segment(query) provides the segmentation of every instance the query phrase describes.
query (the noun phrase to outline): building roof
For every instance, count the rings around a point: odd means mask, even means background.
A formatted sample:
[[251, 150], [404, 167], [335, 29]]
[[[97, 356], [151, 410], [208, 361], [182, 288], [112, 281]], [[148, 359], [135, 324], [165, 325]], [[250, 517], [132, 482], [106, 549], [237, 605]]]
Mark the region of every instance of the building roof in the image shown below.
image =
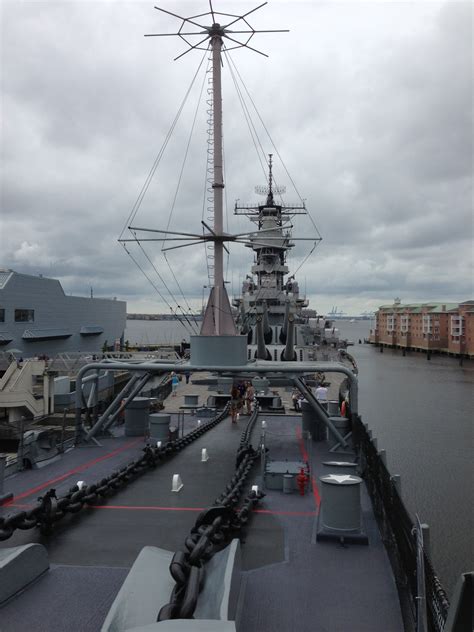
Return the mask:
[[82, 326], [79, 333], [84, 336], [91, 335], [96, 335], [100, 334], [104, 332], [104, 328], [102, 326], [94, 325], [90, 325], [88, 326]]
[[47, 340], [65, 338], [72, 336], [72, 332], [65, 329], [55, 328], [45, 328], [43, 329], [26, 329], [21, 338], [28, 341]]
[[4, 345], [9, 343], [13, 340], [13, 336], [7, 332], [5, 331], [0, 331], [0, 345]]
[[0, 289], [2, 289], [6, 284], [13, 273], [13, 271], [8, 269], [4, 269], [0, 268]]
[[424, 310], [428, 310], [431, 313], [441, 313], [458, 310], [460, 305], [469, 304], [474, 304], [474, 301], [468, 301], [464, 303], [444, 302], [410, 303], [412, 304], [399, 304], [383, 305], [379, 307], [379, 310], [390, 310], [395, 312], [410, 311], [410, 313], [420, 313]]

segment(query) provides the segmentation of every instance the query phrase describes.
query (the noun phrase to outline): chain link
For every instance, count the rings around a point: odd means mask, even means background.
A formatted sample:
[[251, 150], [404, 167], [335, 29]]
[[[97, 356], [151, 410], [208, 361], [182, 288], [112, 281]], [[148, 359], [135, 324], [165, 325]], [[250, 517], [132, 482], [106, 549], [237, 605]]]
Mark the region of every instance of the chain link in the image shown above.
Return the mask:
[[98, 482], [91, 485], [73, 486], [64, 496], [57, 498], [55, 489], [51, 489], [38, 499], [37, 505], [31, 509], [12, 513], [0, 518], [0, 541], [9, 539], [17, 529], [26, 530], [39, 527], [41, 533], [48, 536], [53, 530], [54, 524], [68, 514], [72, 514], [80, 512], [84, 505], [91, 507], [119, 490], [146, 472], [157, 467], [164, 460], [172, 457], [219, 423], [228, 416], [228, 404], [221, 413], [211, 420], [178, 439], [170, 442], [159, 448], [147, 444], [143, 449], [143, 455]]
[[171, 594], [169, 602], [161, 608], [158, 614], [157, 621], [172, 619], [189, 619], [193, 617], [205, 572], [204, 563], [226, 545], [233, 534], [243, 528], [248, 522], [252, 509], [265, 494], [260, 491], [249, 491], [240, 509], [236, 509], [244, 489], [247, 477], [251, 470], [254, 462], [260, 455], [250, 444], [250, 437], [258, 415], [258, 407], [256, 407], [243, 431], [237, 452], [235, 472], [222, 494], [216, 499], [214, 505], [200, 513], [190, 533], [185, 539], [184, 550], [180, 550], [175, 553], [170, 564], [170, 573], [176, 583]]

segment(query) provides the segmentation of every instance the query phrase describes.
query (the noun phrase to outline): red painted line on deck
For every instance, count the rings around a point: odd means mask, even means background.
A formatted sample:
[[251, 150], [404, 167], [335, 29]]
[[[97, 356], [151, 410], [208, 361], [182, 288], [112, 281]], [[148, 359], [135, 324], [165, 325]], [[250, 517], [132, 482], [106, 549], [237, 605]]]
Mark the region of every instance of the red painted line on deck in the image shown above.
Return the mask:
[[298, 425], [296, 428], [296, 434], [298, 441], [299, 447], [302, 457], [304, 461], [309, 462], [309, 458], [303, 441], [301, 429]]
[[320, 504], [321, 500], [318, 488], [315, 480], [313, 476], [312, 478], [312, 482], [313, 494], [317, 508], [319, 509]]
[[[200, 512], [206, 509], [205, 507], [180, 507], [158, 506], [141, 506], [119, 505], [92, 505], [91, 508], [96, 509], [122, 510], [133, 511], [175, 511]], [[276, 515], [303, 516], [313, 516], [317, 513], [313, 511], [275, 511], [263, 509], [256, 509], [252, 512], [261, 514]]]
[[8, 502], [3, 506], [9, 506], [17, 501], [32, 495], [44, 489], [73, 475], [73, 474], [81, 472], [98, 463], [111, 458], [136, 444], [144, 439], [140, 437], [113, 451], [85, 463], [55, 478], [49, 480], [39, 485], [19, 494], [16, 494], [13, 501]]
[[138, 506], [116, 505], [92, 505], [92, 508], [97, 509], [127, 510], [134, 511], [132, 510], [143, 511], [147, 510], [152, 511], [180, 511], [199, 512], [204, 510], [204, 507], [176, 507], [154, 506]]
[[278, 515], [301, 516], [314, 516], [318, 512], [312, 511], [280, 511], [276, 510], [276, 511], [260, 509], [255, 509], [252, 513], [256, 513], [272, 515]]
[[[301, 454], [304, 461], [309, 462], [309, 458], [303, 441], [301, 429], [298, 425], [296, 428], [296, 433]], [[311, 477], [311, 484], [314, 498], [317, 509], [319, 510], [321, 500], [318, 488], [314, 477]]]

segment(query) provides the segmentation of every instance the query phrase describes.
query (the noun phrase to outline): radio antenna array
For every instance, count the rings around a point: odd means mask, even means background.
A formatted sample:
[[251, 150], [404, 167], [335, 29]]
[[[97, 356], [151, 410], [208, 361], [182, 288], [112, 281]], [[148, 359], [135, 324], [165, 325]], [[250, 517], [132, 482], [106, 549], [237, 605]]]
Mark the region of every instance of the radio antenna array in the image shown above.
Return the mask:
[[[246, 48], [267, 57], [265, 53], [248, 44], [255, 34], [290, 32], [286, 30], [258, 30], [253, 28], [247, 20], [248, 16], [267, 4], [265, 2], [251, 10], [241, 16], [224, 12], [214, 11], [211, 0], [209, 0], [210, 11], [188, 17], [184, 17], [156, 6], [157, 10], [183, 21], [177, 33], [157, 33], [145, 34], [145, 37], [160, 37], [179, 36], [189, 48], [176, 57], [175, 61], [186, 54], [193, 50], [208, 50], [206, 42], [216, 36], [227, 40], [232, 43], [226, 46], [227, 51], [239, 48]], [[211, 16], [212, 26], [205, 26], [200, 20], [207, 16]], [[221, 24], [216, 21], [217, 16], [219, 20], [223, 17], [227, 24]], [[188, 38], [200, 38], [196, 44]], [[190, 27], [195, 29], [187, 31], [184, 27]], [[237, 26], [237, 29], [231, 29], [232, 26]]]
[[[175, 233], [168, 231], [155, 231], [171, 236], [167, 240], [179, 239], [190, 242], [173, 248], [190, 246], [202, 242], [212, 242], [214, 246], [214, 285], [211, 291], [201, 330], [201, 335], [237, 335], [229, 300], [224, 283], [223, 260], [223, 250], [227, 250], [225, 242], [239, 241], [242, 236], [244, 244], [249, 238], [249, 233], [237, 235], [229, 235], [223, 231], [223, 189], [222, 106], [221, 76], [222, 58], [221, 53], [226, 39], [226, 49], [246, 48], [267, 57], [265, 53], [249, 45], [255, 34], [266, 33], [288, 32], [285, 30], [258, 30], [253, 28], [248, 21], [248, 16], [267, 4], [267, 1], [240, 16], [233, 14], [215, 11], [211, 0], [209, 0], [209, 11], [188, 17], [184, 17], [156, 6], [156, 10], [181, 20], [181, 25], [176, 33], [149, 33], [145, 37], [180, 37], [189, 48], [175, 58], [176, 60], [193, 50], [211, 50], [212, 56], [213, 154], [214, 158], [212, 187], [213, 191], [214, 225], [210, 227], [202, 221], [203, 227], [208, 230], [203, 235], [182, 233], [178, 238], [174, 237]], [[209, 16], [212, 23], [209, 27], [201, 22]]]

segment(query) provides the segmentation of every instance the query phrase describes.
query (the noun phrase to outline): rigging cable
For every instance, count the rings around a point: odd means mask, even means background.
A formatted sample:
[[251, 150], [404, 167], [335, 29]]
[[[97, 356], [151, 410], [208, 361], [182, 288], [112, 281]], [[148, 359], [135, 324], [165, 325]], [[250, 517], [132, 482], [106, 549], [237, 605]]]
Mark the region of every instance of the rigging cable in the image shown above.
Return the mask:
[[[283, 167], [285, 172], [294, 188], [297, 195], [302, 203], [304, 204], [303, 199], [298, 190], [277, 148], [261, 116], [245, 84], [235, 64], [229, 55], [228, 56], [233, 65], [243, 87], [263, 127]], [[318, 235], [318, 237], [322, 239], [316, 224], [310, 212], [306, 209], [308, 215], [312, 224]]]
[[[231, 64], [235, 67], [235, 72], [239, 79], [268, 137], [282, 165], [300, 200], [304, 206], [304, 202], [273, 140], [250, 94], [239, 72], [235, 63], [229, 54], [227, 54], [229, 65]], [[310, 251], [303, 260], [293, 274], [294, 276], [299, 271], [313, 253], [319, 242], [315, 241]], [[242, 106], [249, 112], [243, 99], [240, 95], [240, 89], [237, 85], [237, 81], [231, 68], [230, 67], [232, 77], [238, 93]], [[322, 239], [318, 228], [309, 210], [305, 207], [307, 214], [320, 240]], [[255, 132], [261, 149], [263, 150], [258, 134]], [[251, 121], [250, 113], [247, 114], [250, 121]]]
[[[189, 135], [183, 160], [181, 167], [175, 192], [170, 211], [166, 228], [166, 231], [168, 231], [172, 218], [184, 171], [195, 126], [206, 77], [207, 69], [206, 69], [197, 101], [192, 124]], [[186, 298], [179, 282], [168, 259], [166, 252], [163, 252], [163, 249], [166, 237], [162, 240], [162, 253], [175, 282], [187, 307], [188, 311], [190, 312], [196, 326], [198, 328], [198, 324], [190, 306]]]
[[176, 314], [173, 308], [159, 290], [136, 259], [135, 259], [131, 253], [127, 248], [125, 244], [121, 243], [125, 251], [155, 290], [161, 299], [169, 308], [171, 312], [185, 329], [187, 333], [191, 333], [184, 323], [183, 323], [178, 314]]
[[[170, 128], [150, 170], [121, 232], [119, 240], [127, 228], [136, 216], [150, 185], [151, 181], [164, 154], [165, 150], [183, 110], [201, 67], [207, 53], [206, 51], [202, 58], [192, 79]], [[138, 244], [160, 279], [179, 308], [182, 312], [184, 317], [191, 327], [191, 332], [193, 328], [186, 315], [178, 303], [154, 265], [141, 245], [136, 233], [131, 232]], [[137, 266], [143, 273], [158, 293], [162, 299], [164, 298], [151, 280], [125, 246], [123, 247]], [[166, 299], [165, 302], [184, 327], [184, 325], [175, 311], [170, 305]]]
[[181, 314], [186, 321], [190, 326], [192, 331], [194, 329], [193, 323], [190, 322], [186, 314], [183, 309], [178, 303], [175, 297], [171, 291], [163, 278], [157, 269], [155, 265], [144, 249], [140, 242], [136, 236], [133, 230], [132, 232], [135, 237], [137, 243], [139, 247], [148, 261], [168, 292], [171, 298], [176, 304], [178, 309], [181, 310]]
[[241, 89], [234, 73], [233, 65], [236, 71], [236, 67], [228, 51], [225, 48], [223, 51], [225, 56], [229, 63], [229, 69], [242, 109], [246, 123], [250, 133], [251, 138], [257, 153], [257, 157], [265, 177], [267, 180], [267, 171], [262, 161], [259, 150], [260, 149], [263, 155], [263, 159], [266, 163], [265, 153], [257, 131], [251, 117], [247, 106], [244, 100]]
[[176, 115], [166, 136], [162, 146], [159, 151], [136, 200], [121, 232], [119, 238], [120, 239], [127, 228], [134, 219], [145, 196], [154, 175], [159, 164], [178, 121], [183, 110], [203, 62], [207, 52], [207, 50], [201, 59], [190, 85], [187, 90]]

